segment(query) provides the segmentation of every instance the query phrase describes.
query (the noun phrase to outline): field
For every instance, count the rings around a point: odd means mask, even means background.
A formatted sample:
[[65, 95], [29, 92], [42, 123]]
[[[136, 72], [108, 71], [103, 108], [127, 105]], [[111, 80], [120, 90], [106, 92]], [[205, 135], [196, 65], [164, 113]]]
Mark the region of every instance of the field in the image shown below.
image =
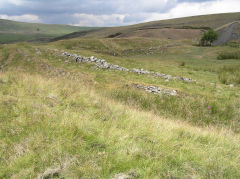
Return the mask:
[[[238, 75], [233, 69], [240, 66], [240, 61], [236, 59], [227, 59], [219, 60], [217, 56], [225, 52], [234, 53], [240, 49], [229, 45], [214, 47], [200, 47], [190, 40], [165, 40], [131, 37], [133, 38], [79, 38], [40, 44], [22, 43], [0, 46], [0, 163], [0, 178], [49, 178], [54, 177], [77, 178], [117, 178], [121, 177], [136, 178], [240, 178], [240, 109], [240, 96]], [[93, 63], [77, 63], [62, 56], [62, 50], [84, 56], [94, 56], [110, 63], [130, 69], [135, 68], [158, 72], [178, 77], [191, 78], [196, 81], [189, 82], [171, 79], [167, 80], [154, 76], [121, 71], [97, 68]], [[135, 84], [147, 86], [154, 86], [178, 91], [176, 96], [149, 93], [141, 89], [136, 88]]]

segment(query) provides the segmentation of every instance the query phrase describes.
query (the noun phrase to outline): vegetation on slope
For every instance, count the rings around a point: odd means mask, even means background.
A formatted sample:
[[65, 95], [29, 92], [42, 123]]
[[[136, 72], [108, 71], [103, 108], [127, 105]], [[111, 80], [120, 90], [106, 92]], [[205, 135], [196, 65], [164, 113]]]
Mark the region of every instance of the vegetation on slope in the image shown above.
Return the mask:
[[239, 20], [240, 13], [238, 12], [236, 13], [230, 13], [212, 14], [206, 15], [194, 16], [179, 18], [163, 20], [150, 22], [139, 24], [139, 26], [168, 26], [166, 25], [171, 26], [183, 27], [188, 26], [195, 27], [200, 28], [198, 27], [203, 27], [203, 29], [207, 29], [207, 27], [209, 27], [213, 29], [215, 29], [229, 23]]
[[[119, 27], [102, 28], [95, 31], [90, 31], [86, 33], [76, 33], [66, 36], [71, 38], [80, 37], [91, 37], [100, 38], [98, 37], [104, 38], [109, 37], [113, 38], [126, 37], [143, 37], [152, 38], [165, 39], [169, 38], [179, 40], [188, 39], [192, 38], [193, 40], [200, 39], [201, 35], [205, 30], [214, 29], [221, 27], [226, 24], [228, 24], [239, 20], [240, 13], [227, 13], [223, 14], [214, 14], [197, 16], [171, 19], [143, 23], [134, 25]], [[57, 39], [66, 39], [64, 36]]]
[[51, 175], [60, 177], [109, 178], [121, 173], [137, 178], [168, 177], [180, 178], [184, 177], [221, 178], [240, 178], [239, 167], [239, 137], [225, 131], [220, 132], [213, 129], [202, 129], [178, 122], [166, 120], [147, 112], [142, 112], [101, 97], [97, 93], [83, 85], [81, 78], [77, 79], [55, 77], [50, 79], [43, 76], [24, 73], [17, 70], [18, 74], [11, 72], [0, 73], [1, 87], [0, 92], [1, 100], [0, 107], [1, 130], [0, 134], [1, 140], [0, 147], [1, 158], [0, 177], [4, 178], [15, 177], [15, 178], [45, 176], [46, 177]]
[[[186, 120], [194, 124], [203, 125], [213, 124], [218, 125], [229, 125], [237, 131], [239, 127], [239, 113], [237, 108], [239, 101], [237, 96], [240, 95], [227, 87], [221, 85], [222, 81], [219, 81], [220, 76], [219, 71], [225, 65], [234, 66], [240, 62], [228, 62], [215, 60], [218, 52], [229, 47], [217, 47], [211, 48], [195, 47], [186, 45], [182, 42], [168, 41], [163, 42], [157, 40], [145, 39], [77, 39], [69, 41], [64, 41], [56, 43], [61, 49], [65, 46], [74, 53], [80, 53], [87, 56], [97, 55], [115, 64], [129, 68], [142, 68], [167, 74], [174, 76], [183, 76], [192, 78], [197, 80], [198, 84], [188, 84], [174, 81], [170, 82], [157, 78], [150, 78], [142, 76], [138, 76], [129, 74], [119, 74], [107, 72], [94, 72], [93, 74], [99, 84], [110, 96], [127, 104], [133, 105], [145, 110], [153, 110], [155, 114], [169, 116], [169, 115]], [[179, 98], [163, 97], [155, 96], [144, 94], [140, 91], [126, 87], [126, 84], [140, 83], [139, 81], [144, 84], [164, 86], [175, 89], [184, 96]], [[188, 64], [183, 67], [179, 66], [182, 61]], [[74, 64], [70, 66], [75, 69], [80, 68]], [[51, 55], [46, 58], [56, 58]], [[109, 86], [110, 91], [106, 91]], [[211, 109], [207, 109], [210, 105]], [[152, 47], [158, 47], [156, 49]]]
[[220, 81], [224, 84], [235, 84], [239, 85], [240, 83], [240, 65], [234, 65], [236, 66], [231, 65], [229, 66], [225, 66], [219, 70], [219, 77]]
[[[189, 45], [189, 42], [175, 41], [161, 41], [146, 39], [76, 39], [40, 45], [24, 43], [0, 46], [0, 137], [0, 178], [46, 177], [89, 178], [110, 178], [118, 175], [127, 175], [133, 178], [239, 178], [240, 121], [239, 114], [239, 90], [237, 86], [232, 88], [221, 83], [218, 77], [219, 69], [227, 65], [236, 66], [240, 62], [236, 60], [216, 60], [218, 52], [233, 48], [228, 46], [208, 48]], [[176, 76], [184, 76], [196, 79], [198, 83], [188, 83], [180, 81], [166, 81], [160, 78], [156, 78], [124, 72], [96, 69], [93, 65], [72, 62], [68, 64], [55, 48], [86, 56], [95, 56], [128, 68], [142, 68]], [[179, 95], [175, 98], [169, 96], [149, 94], [134, 88], [130, 85], [135, 83], [165, 87], [177, 90]]]

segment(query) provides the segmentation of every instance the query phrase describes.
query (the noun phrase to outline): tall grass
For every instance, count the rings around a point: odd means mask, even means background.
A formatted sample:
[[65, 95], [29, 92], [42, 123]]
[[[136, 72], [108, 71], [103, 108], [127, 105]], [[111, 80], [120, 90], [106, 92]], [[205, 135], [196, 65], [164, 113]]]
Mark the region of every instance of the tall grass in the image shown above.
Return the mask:
[[[189, 122], [196, 125], [206, 126], [211, 125], [228, 126], [236, 131], [240, 131], [240, 120], [236, 117], [240, 114], [235, 112], [234, 103], [229, 103], [224, 100], [222, 102], [209, 98], [182, 94], [178, 97], [159, 95], [145, 94], [136, 90], [132, 89], [123, 89], [117, 90], [112, 92], [112, 97], [125, 103], [129, 105], [138, 107], [142, 110], [151, 111], [158, 115], [169, 116], [176, 118], [180, 118]], [[230, 121], [235, 121], [234, 124]]]
[[[116, 175], [127, 175], [133, 178], [240, 178], [239, 161], [240, 139], [238, 135], [222, 130], [193, 127], [185, 123], [168, 120], [158, 117], [150, 112], [145, 112], [123, 105], [102, 97], [85, 86], [80, 79], [56, 78], [47, 78], [40, 75], [30, 75], [26, 73], [17, 71], [0, 73], [0, 99], [0, 148], [0, 178], [49, 178], [53, 177], [70, 178], [110, 178]], [[143, 104], [143, 108], [148, 107], [148, 103]]]
[[240, 84], [240, 65], [232, 65], [230, 66], [225, 66], [219, 70], [219, 80], [224, 84]]
[[230, 42], [225, 45], [235, 48], [240, 48], [240, 42], [236, 41], [234, 42]]

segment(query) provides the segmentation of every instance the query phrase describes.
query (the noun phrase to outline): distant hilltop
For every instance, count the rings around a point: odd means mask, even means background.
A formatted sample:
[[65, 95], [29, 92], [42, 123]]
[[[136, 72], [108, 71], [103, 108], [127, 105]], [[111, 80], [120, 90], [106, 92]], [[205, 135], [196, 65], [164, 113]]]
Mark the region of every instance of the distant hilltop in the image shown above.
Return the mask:
[[196, 16], [187, 17], [156, 21], [148, 22], [134, 25], [118, 27], [101, 28], [93, 30], [78, 32], [73, 33], [58, 37], [53, 40], [59, 40], [72, 38], [83, 37], [113, 38], [118, 38], [139, 37], [160, 39], [179, 40], [185, 39], [194, 40], [199, 40], [203, 32], [209, 29], [213, 29], [217, 31], [219, 35], [219, 40], [214, 45], [220, 45], [232, 40], [240, 40], [240, 36], [238, 35], [240, 31], [239, 26], [240, 16], [240, 12], [237, 13], [232, 13], [216, 14]]
[[135, 25], [116, 27], [81, 27], [65, 25], [46, 24], [28, 23], [18, 22], [6, 20], [0, 20], [0, 43], [6, 43], [20, 41], [53, 41], [74, 38], [88, 37], [103, 38], [129, 38], [133, 37], [138, 38], [138, 37], [173, 40], [199, 40], [203, 32], [209, 29], [215, 29], [219, 35], [218, 40], [213, 44], [220, 45], [233, 40], [240, 40], [240, 12], [236, 13], [232, 13], [216, 14], [196, 16], [187, 17], [141, 23]]

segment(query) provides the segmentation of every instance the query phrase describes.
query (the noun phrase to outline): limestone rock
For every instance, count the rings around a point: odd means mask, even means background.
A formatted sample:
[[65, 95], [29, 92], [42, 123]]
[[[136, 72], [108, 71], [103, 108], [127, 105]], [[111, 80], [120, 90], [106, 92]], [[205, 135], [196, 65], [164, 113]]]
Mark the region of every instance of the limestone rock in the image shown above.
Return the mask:
[[72, 61], [80, 63], [94, 63], [98, 68], [105, 69], [115, 70], [128, 72], [130, 71], [134, 73], [145, 75], [151, 75], [149, 74], [165, 79], [166, 81], [173, 80], [181, 80], [187, 82], [196, 82], [196, 80], [192, 80], [191, 78], [179, 77], [172, 77], [171, 75], [167, 75], [162, 73], [156, 72], [151, 72], [147, 70], [134, 68], [130, 70], [126, 68], [122, 67], [118, 65], [111, 64], [106, 61], [103, 59], [99, 59], [93, 56], [89, 57], [83, 57], [76, 54], [72, 54], [64, 51], [62, 49], [61, 53], [62, 53], [61, 55], [66, 58], [65, 61], [65, 63], [70, 63], [71, 60], [69, 58], [73, 59], [72, 60]]
[[161, 87], [153, 86], [144, 86], [137, 84], [135, 84], [136, 88], [145, 90], [146, 92], [156, 94], [164, 94], [172, 96], [176, 96], [177, 95], [177, 91], [176, 90], [166, 89], [162, 89]]

